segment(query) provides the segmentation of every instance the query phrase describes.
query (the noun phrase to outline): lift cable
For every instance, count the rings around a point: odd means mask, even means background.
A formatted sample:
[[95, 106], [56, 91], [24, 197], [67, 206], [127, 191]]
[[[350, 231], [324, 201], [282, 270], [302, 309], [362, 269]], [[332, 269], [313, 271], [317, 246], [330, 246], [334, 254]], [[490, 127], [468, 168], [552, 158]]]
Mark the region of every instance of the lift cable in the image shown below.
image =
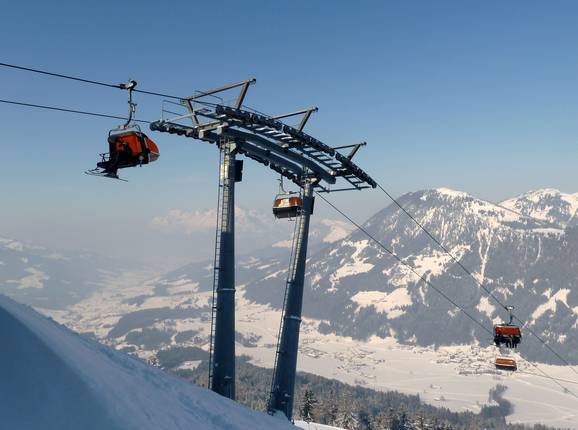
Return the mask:
[[[542, 374], [538, 374], [531, 372], [521, 370], [517, 370], [516, 373], [525, 374], [529, 375], [534, 376], [551, 379], [571, 384], [578, 385], [578, 381], [568, 380], [570, 379], [559, 378], [546, 376]], [[526, 360], [523, 360], [531, 364], [533, 364], [533, 363]]]
[[[323, 194], [317, 193], [315, 194], [346, 219], [359, 230], [362, 232], [376, 244], [399, 262], [409, 269], [413, 273], [420, 278], [420, 279], [463, 313], [473, 322], [491, 335], [493, 335], [493, 331], [489, 329], [466, 310], [429, 281], [424, 275], [419, 273], [416, 269], [391, 250], [384, 245], [364, 228], [322, 195]], [[573, 396], [578, 399], [578, 395], [562, 385], [557, 379], [550, 376], [535, 363], [525, 360], [527, 362], [538, 370], [547, 378], [551, 379], [564, 390], [565, 393], [569, 393]], [[573, 381], [571, 383], [578, 383]]]
[[529, 372], [520, 372], [522, 373], [536, 376], [546, 378], [551, 380], [564, 390], [562, 392], [569, 394], [578, 399], [578, 395], [563, 385], [562, 385], [560, 381], [563, 381], [567, 383], [574, 384], [578, 384], [578, 382], [564, 379], [556, 378], [548, 374], [536, 364], [526, 359], [522, 358], [523, 360], [534, 368], [542, 374], [540, 375], [535, 373]]
[[[105, 114], [78, 110], [59, 107], [54, 106], [42, 105], [16, 101], [0, 99], [0, 103], [36, 108], [78, 114], [98, 117], [116, 119], [125, 120], [129, 119], [127, 117]], [[138, 120], [134, 119], [133, 121], [138, 122], [149, 124], [151, 123], [151, 121], [143, 120]]]
[[[471, 271], [464, 266], [458, 258], [457, 258], [432, 234], [407, 210], [384, 188], [377, 182], [377, 187], [399, 208], [434, 242], [467, 274], [473, 279], [475, 283], [483, 289], [487, 294], [490, 297], [497, 302], [500, 306], [506, 310], [508, 310], [507, 306], [492, 293], [482, 282], [477, 279]], [[513, 315], [514, 319], [518, 321], [522, 326], [535, 337], [553, 354], [564, 363], [569, 366], [572, 371], [577, 374], [578, 373], [571, 363], [550, 346], [547, 342], [532, 329], [527, 326], [527, 322], [522, 321], [519, 317]]]
[[[0, 63], [0, 66], [14, 69], [36, 73], [80, 82], [88, 84], [97, 85], [111, 88], [122, 89], [124, 90], [122, 84], [112, 84], [104, 82], [86, 79], [78, 77], [56, 73], [11, 64], [5, 63]], [[183, 100], [182, 97], [175, 96], [161, 93], [135, 89], [132, 91], [140, 93], [157, 96], [179, 100]]]

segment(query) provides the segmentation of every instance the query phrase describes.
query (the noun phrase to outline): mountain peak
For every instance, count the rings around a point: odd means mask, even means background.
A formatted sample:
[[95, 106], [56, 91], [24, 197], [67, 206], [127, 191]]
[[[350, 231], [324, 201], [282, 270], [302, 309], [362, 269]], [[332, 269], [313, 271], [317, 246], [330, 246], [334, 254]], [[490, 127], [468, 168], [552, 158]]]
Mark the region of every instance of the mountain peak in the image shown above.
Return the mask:
[[441, 195], [442, 195], [455, 198], [456, 197], [467, 197], [471, 196], [468, 193], [456, 190], [451, 189], [446, 187], [441, 187], [431, 190], [433, 191]]
[[574, 194], [565, 193], [555, 188], [544, 188], [526, 192], [516, 197], [501, 202], [502, 206], [527, 216], [543, 221], [557, 225], [563, 228], [573, 219], [578, 211], [578, 193]]

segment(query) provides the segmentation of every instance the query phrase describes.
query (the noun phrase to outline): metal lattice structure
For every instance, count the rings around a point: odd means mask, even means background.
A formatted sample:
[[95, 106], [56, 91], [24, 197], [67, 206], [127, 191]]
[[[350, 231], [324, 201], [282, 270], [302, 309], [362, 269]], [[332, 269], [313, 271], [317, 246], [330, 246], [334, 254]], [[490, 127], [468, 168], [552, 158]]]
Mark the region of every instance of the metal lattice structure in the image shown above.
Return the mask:
[[[286, 286], [280, 334], [275, 359], [275, 368], [269, 404], [269, 412], [281, 411], [291, 420], [292, 414], [306, 260], [310, 216], [313, 211], [315, 192], [329, 192], [375, 188], [376, 182], [353, 162], [352, 158], [364, 143], [333, 148], [304, 132], [304, 127], [317, 108], [310, 108], [276, 116], [270, 116], [245, 107], [243, 103], [249, 87], [256, 80], [252, 79], [182, 98], [182, 104], [188, 111], [182, 115], [171, 112], [172, 116], [153, 122], [150, 130], [174, 134], [216, 144], [221, 152], [220, 163], [219, 204], [216, 239], [213, 294], [213, 315], [211, 327], [210, 389], [230, 398], [235, 397], [234, 260], [234, 183], [241, 180], [241, 166], [235, 155], [242, 155], [268, 167], [299, 186], [302, 191], [302, 206], [298, 213]], [[220, 96], [232, 90], [240, 91], [231, 104], [226, 103]], [[298, 126], [288, 125], [280, 120], [291, 117], [301, 117]], [[352, 148], [348, 155], [341, 154], [338, 149]]]

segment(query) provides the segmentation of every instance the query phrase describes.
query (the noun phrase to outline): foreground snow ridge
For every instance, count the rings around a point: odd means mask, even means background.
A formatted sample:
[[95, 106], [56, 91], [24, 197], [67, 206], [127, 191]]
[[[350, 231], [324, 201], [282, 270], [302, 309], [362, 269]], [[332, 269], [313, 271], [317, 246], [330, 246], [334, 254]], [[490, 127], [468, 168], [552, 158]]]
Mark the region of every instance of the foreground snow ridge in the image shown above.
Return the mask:
[[0, 342], [2, 346], [0, 357], [0, 418], [2, 428], [25, 430], [79, 430], [100, 430], [219, 429], [287, 430], [295, 428], [286, 420], [254, 411], [202, 388], [195, 386], [103, 345], [80, 336], [29, 308], [0, 295]]
[[301, 429], [308, 430], [347, 430], [345, 429], [344, 429], [327, 425], [319, 424], [311, 422], [299, 421], [295, 421], [295, 426]]

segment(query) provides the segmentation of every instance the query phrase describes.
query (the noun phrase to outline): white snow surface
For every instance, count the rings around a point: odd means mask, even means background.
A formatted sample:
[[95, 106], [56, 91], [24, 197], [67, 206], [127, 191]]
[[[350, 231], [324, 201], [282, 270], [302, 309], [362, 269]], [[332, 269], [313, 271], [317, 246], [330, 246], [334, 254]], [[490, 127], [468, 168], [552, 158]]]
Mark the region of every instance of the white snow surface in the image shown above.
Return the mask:
[[460, 197], [465, 197], [469, 196], [469, 194], [465, 192], [459, 191], [444, 187], [440, 187], [435, 189], [436, 192], [441, 195], [453, 198]]
[[570, 292], [569, 289], [560, 289], [557, 293], [549, 297], [548, 301], [541, 305], [537, 307], [531, 316], [532, 320], [536, 320], [542, 316], [545, 312], [549, 311], [556, 312], [557, 307], [559, 302], [563, 303], [567, 308], [568, 306], [567, 297]]
[[355, 227], [349, 223], [344, 221], [328, 219], [324, 219], [319, 222], [323, 225], [329, 228], [329, 232], [323, 237], [322, 241], [325, 243], [332, 243], [343, 239], [355, 230]]
[[399, 317], [405, 313], [404, 309], [412, 304], [412, 300], [407, 288], [400, 287], [389, 293], [380, 291], [360, 291], [350, 299], [359, 305], [358, 309], [369, 306], [374, 306], [379, 313], [386, 313], [388, 318], [393, 319]]
[[366, 258], [360, 257], [364, 250], [365, 251], [369, 244], [369, 240], [362, 240], [356, 242], [346, 241], [345, 244], [355, 248], [355, 251], [351, 254], [350, 259], [352, 261], [343, 263], [335, 272], [330, 279], [333, 285], [340, 279], [345, 277], [354, 275], [360, 273], [365, 273], [371, 270], [374, 266], [373, 264], [365, 262]]
[[299, 421], [295, 421], [295, 426], [302, 429], [307, 430], [347, 430], [345, 429], [344, 429], [332, 426], [321, 424], [311, 422]]
[[[41, 289], [45, 286], [43, 282], [49, 279], [49, 276], [43, 272], [33, 267], [28, 268], [24, 271], [30, 274], [23, 277], [19, 280], [7, 280], [6, 283], [11, 284], [18, 284], [18, 289], [25, 289], [30, 288]], [[27, 261], [24, 262], [27, 263]]]
[[[502, 201], [501, 205], [511, 210], [517, 211], [521, 211], [526, 215], [543, 221], [556, 223], [562, 221], [563, 225], [578, 214], [578, 193], [574, 194], [565, 193], [553, 188], [545, 188], [537, 190], [530, 191], [519, 196]], [[547, 199], [557, 199], [560, 205], [546, 205], [542, 203]], [[563, 220], [555, 215], [556, 211], [562, 211], [565, 215]]]
[[79, 430], [100, 430], [219, 429], [288, 430], [296, 428], [281, 417], [273, 417], [254, 411], [205, 389], [195, 386], [115, 350], [80, 336], [42, 316], [30, 308], [19, 304], [4, 296], [0, 296], [0, 339], [4, 350], [0, 357], [0, 423], [2, 428], [25, 430]]

